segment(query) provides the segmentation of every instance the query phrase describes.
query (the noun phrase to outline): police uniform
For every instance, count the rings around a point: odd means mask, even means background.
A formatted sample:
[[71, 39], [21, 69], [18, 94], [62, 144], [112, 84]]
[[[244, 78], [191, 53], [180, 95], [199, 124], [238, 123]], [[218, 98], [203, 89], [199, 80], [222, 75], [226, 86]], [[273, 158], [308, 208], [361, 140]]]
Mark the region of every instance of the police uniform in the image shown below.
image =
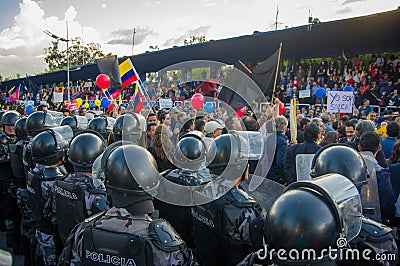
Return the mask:
[[43, 258], [45, 265], [56, 265], [56, 246], [54, 238], [57, 234], [56, 229], [50, 220], [48, 216], [46, 216], [44, 210], [50, 195], [50, 192], [56, 180], [60, 180], [66, 176], [66, 171], [63, 166], [57, 167], [49, 167], [42, 165], [38, 165], [31, 171], [29, 171], [27, 181], [27, 195], [32, 211], [32, 215], [37, 225], [36, 235], [39, 251]]
[[257, 236], [255, 225], [261, 217], [262, 213], [262, 209], [259, 204], [240, 188], [233, 187], [222, 197], [210, 203], [198, 206], [192, 208], [193, 226], [193, 236], [199, 257], [202, 264], [207, 265], [233, 265], [237, 263], [254, 249], [258, 249], [261, 244], [261, 238]]
[[108, 206], [104, 184], [99, 179], [93, 179], [93, 177], [81, 172], [77, 172], [69, 175], [67, 177], [61, 180], [56, 180], [51, 193], [53, 208], [53, 213], [57, 216], [52, 218], [57, 224], [61, 239], [64, 243], [75, 225], [81, 222], [86, 218], [92, 215], [108, 209]]
[[5, 224], [6, 234], [6, 239], [7, 245], [14, 248], [14, 253], [19, 253], [20, 245], [20, 232], [19, 228], [21, 219], [21, 216], [17, 206], [16, 194], [17, 190], [17, 183], [13, 174], [10, 163], [9, 143], [13, 143], [15, 140], [7, 135], [5, 132], [0, 132], [0, 185], [1, 193], [0, 191], [1, 203], [1, 217]]
[[69, 238], [59, 261], [59, 265], [97, 265], [101, 264], [110, 265], [190, 265], [192, 260], [190, 250], [187, 249], [185, 243], [168, 223], [162, 219], [158, 219], [152, 220], [148, 215], [140, 216], [133, 216], [126, 209], [113, 207], [105, 213], [88, 219], [84, 223], [80, 224]]

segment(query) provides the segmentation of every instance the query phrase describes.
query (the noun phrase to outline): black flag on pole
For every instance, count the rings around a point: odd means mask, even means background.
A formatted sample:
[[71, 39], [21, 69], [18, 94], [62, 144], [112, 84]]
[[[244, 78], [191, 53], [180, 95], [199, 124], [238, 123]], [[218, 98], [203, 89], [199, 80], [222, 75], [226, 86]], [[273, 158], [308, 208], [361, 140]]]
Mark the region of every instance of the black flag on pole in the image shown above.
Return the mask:
[[99, 70], [101, 74], [106, 74], [109, 76], [110, 80], [110, 85], [108, 89], [120, 89], [122, 88], [122, 84], [119, 69], [119, 65], [118, 60], [116, 55], [115, 55], [107, 57], [96, 60], [97, 65]]
[[[227, 81], [218, 96], [219, 100], [223, 101], [235, 109], [236, 111], [244, 106], [249, 104], [249, 101], [257, 100], [261, 97], [259, 96], [272, 98], [275, 73], [278, 62], [279, 52], [279, 47], [270, 57], [260, 64], [254, 67], [253, 71], [250, 71], [241, 61], [237, 61], [234, 68], [228, 77]], [[254, 90], [255, 83], [263, 95]], [[253, 85], [251, 81], [254, 81]]]

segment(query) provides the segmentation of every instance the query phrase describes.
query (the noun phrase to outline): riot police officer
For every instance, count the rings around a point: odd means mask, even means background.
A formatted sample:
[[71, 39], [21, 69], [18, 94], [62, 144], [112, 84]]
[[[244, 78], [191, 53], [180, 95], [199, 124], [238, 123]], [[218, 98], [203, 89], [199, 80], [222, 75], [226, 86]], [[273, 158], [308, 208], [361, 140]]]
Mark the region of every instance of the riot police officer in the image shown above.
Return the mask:
[[16, 121], [20, 118], [20, 114], [15, 111], [8, 111], [1, 117], [1, 122], [3, 130], [0, 134], [0, 177], [1, 217], [5, 224], [6, 234], [6, 242], [8, 246], [13, 248], [14, 254], [21, 254], [20, 248], [21, 244], [19, 225], [20, 226], [21, 215], [17, 207], [16, 194], [18, 185], [12, 172], [10, 161], [10, 157], [9, 144], [16, 142], [14, 126]]
[[68, 117], [64, 117], [61, 122], [61, 126], [67, 125], [70, 126], [74, 133], [75, 134], [79, 131], [77, 118], [74, 116], [66, 116]]
[[[263, 211], [260, 205], [244, 191], [240, 187], [240, 183], [248, 178], [248, 158], [244, 153], [244, 149], [246, 140], [235, 132], [220, 136], [214, 140], [208, 151], [209, 155], [213, 157], [212, 161], [208, 166], [212, 175], [224, 181], [228, 181], [231, 185], [227, 187], [222, 196], [218, 194], [214, 201], [198, 206], [192, 207], [193, 227], [193, 237], [201, 263], [205, 265], [234, 265], [242, 259], [254, 249], [258, 249], [262, 243], [261, 231], [262, 226], [256, 226], [263, 223]], [[223, 188], [218, 185], [215, 191], [219, 191]]]
[[113, 127], [114, 121], [114, 119], [109, 117], [100, 116], [93, 119], [88, 123], [87, 129], [95, 131], [101, 134], [104, 139], [108, 141], [109, 137], [109, 135]]
[[88, 217], [99, 212], [107, 210], [108, 206], [104, 185], [99, 179], [94, 179], [92, 175], [92, 166], [96, 158], [102, 154], [106, 147], [105, 141], [99, 133], [91, 131], [82, 131], [71, 140], [68, 150], [68, 160], [73, 165], [75, 172], [62, 180], [57, 180], [52, 190], [53, 211], [55, 215], [54, 220], [56, 221], [61, 239], [64, 244], [73, 227]]
[[126, 113], [126, 114], [119, 116], [115, 121], [112, 132], [113, 133], [114, 141], [128, 141], [134, 143], [140, 138], [141, 134], [140, 126], [139, 123], [139, 119], [137, 115], [133, 113]]
[[[367, 178], [368, 174], [367, 168], [363, 158], [358, 152], [349, 146], [343, 145], [328, 145], [321, 149], [314, 157], [312, 165], [312, 177], [317, 178], [328, 173], [337, 173], [342, 175], [352, 181], [359, 191], [362, 191], [362, 187], [367, 184], [368, 180]], [[363, 216], [361, 230], [359, 235], [349, 243], [351, 247], [362, 250], [368, 247], [372, 252], [372, 254], [382, 254], [387, 253], [398, 254], [398, 249], [394, 235], [396, 234], [395, 230], [369, 218]], [[377, 201], [376, 203], [379, 207], [379, 200], [377, 195], [374, 195]], [[369, 261], [368, 263], [376, 263], [380, 265], [380, 261], [373, 262]], [[369, 190], [368, 194], [373, 194], [373, 190]], [[365, 260], [358, 263], [365, 263]], [[359, 194], [363, 197], [362, 193]]]
[[[100, 263], [110, 265], [189, 265], [192, 261], [191, 252], [186, 247], [185, 243], [166, 220], [160, 219], [152, 219], [149, 215], [155, 211], [152, 200], [159, 183], [159, 174], [156, 169], [156, 164], [154, 159], [148, 151], [137, 145], [128, 144], [117, 147], [101, 162], [106, 181], [106, 188], [112, 200], [113, 207], [105, 213], [91, 217], [74, 230], [69, 238], [60, 258], [59, 265], [99, 265]], [[126, 160], [134, 156], [135, 160]]]
[[[194, 248], [191, 233], [192, 226], [191, 209], [187, 204], [191, 202], [190, 196], [192, 187], [198, 186], [207, 182], [207, 181], [198, 176], [196, 171], [197, 171], [206, 158], [206, 146], [199, 134], [192, 133], [188, 133], [178, 142], [174, 154], [173, 162], [179, 169], [169, 170], [162, 173], [162, 174], [166, 179], [174, 184], [187, 187], [187, 190], [177, 189], [171, 187], [166, 183], [163, 184], [163, 191], [159, 191], [159, 196], [162, 193], [163, 200], [156, 199], [154, 202], [155, 207], [159, 212], [160, 217], [164, 218], [169, 221], [179, 234], [186, 242], [189, 248]], [[187, 202], [182, 206], [176, 205], [175, 199], [179, 199], [182, 203]], [[175, 202], [164, 202], [169, 199], [173, 199]]]
[[63, 165], [64, 156], [69, 139], [72, 138], [73, 133], [71, 128], [66, 126], [56, 128], [47, 130], [35, 136], [31, 144], [32, 150], [32, 156], [36, 166], [34, 169], [29, 171], [27, 181], [28, 199], [31, 205], [33, 217], [37, 225], [36, 236], [40, 253], [43, 259], [44, 265], [56, 265], [57, 261], [56, 256], [56, 247], [55, 240], [57, 237], [56, 229], [46, 215], [44, 211], [46, 203], [49, 200], [50, 192], [56, 180], [60, 180], [66, 177], [67, 173]]
[[[24, 255], [25, 264], [27, 265], [34, 264], [36, 257], [35, 253], [36, 247], [36, 226], [28, 198], [26, 186], [17, 189], [17, 199], [22, 215], [22, 232]], [[25, 130], [28, 136], [28, 140], [24, 144], [22, 157], [22, 161], [24, 169], [25, 181], [26, 181], [29, 171], [37, 167], [32, 158], [31, 147], [31, 143], [34, 137], [38, 134], [49, 128], [57, 126], [57, 124], [50, 113], [46, 111], [36, 111], [29, 115], [25, 123]]]

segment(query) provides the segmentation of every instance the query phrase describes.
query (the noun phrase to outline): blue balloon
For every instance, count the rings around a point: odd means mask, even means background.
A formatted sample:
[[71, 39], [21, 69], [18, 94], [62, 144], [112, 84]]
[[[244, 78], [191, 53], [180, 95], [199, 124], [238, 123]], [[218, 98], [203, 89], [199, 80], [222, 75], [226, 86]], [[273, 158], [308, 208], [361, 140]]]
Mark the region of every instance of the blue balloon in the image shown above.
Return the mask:
[[33, 111], [33, 106], [32, 105], [28, 105], [28, 107], [27, 105], [25, 110], [28, 115], [30, 115]]
[[315, 92], [316, 97], [322, 99], [320, 98], [324, 98], [326, 95], [326, 90], [324, 88], [320, 87], [321, 88], [318, 88]]
[[215, 108], [213, 103], [211, 102], [206, 102], [204, 106], [204, 110], [208, 113], [209, 113], [209, 114], [213, 112]]
[[106, 108], [108, 108], [111, 103], [112, 102], [108, 99], [104, 97], [104, 98], [101, 99], [101, 107]]
[[90, 103], [89, 108], [96, 108], [96, 105], [94, 103]]
[[345, 86], [343, 90], [343, 91], [350, 92], [354, 92], [354, 88], [353, 87], [348, 85], [349, 86]]

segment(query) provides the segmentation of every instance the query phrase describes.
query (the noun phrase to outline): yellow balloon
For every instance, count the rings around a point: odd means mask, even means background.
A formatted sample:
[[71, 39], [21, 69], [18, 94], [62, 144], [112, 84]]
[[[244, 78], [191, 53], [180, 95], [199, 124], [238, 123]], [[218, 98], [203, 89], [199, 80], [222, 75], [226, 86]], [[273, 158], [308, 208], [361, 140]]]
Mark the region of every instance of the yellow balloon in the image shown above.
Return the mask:
[[84, 105], [84, 108], [88, 109], [89, 107], [89, 103], [86, 102]]
[[97, 99], [96, 101], [95, 99], [95, 104], [98, 108], [101, 104], [101, 101]]
[[80, 104], [81, 106], [83, 101], [81, 98], [77, 98], [76, 101], [76, 102], [79, 108]]

